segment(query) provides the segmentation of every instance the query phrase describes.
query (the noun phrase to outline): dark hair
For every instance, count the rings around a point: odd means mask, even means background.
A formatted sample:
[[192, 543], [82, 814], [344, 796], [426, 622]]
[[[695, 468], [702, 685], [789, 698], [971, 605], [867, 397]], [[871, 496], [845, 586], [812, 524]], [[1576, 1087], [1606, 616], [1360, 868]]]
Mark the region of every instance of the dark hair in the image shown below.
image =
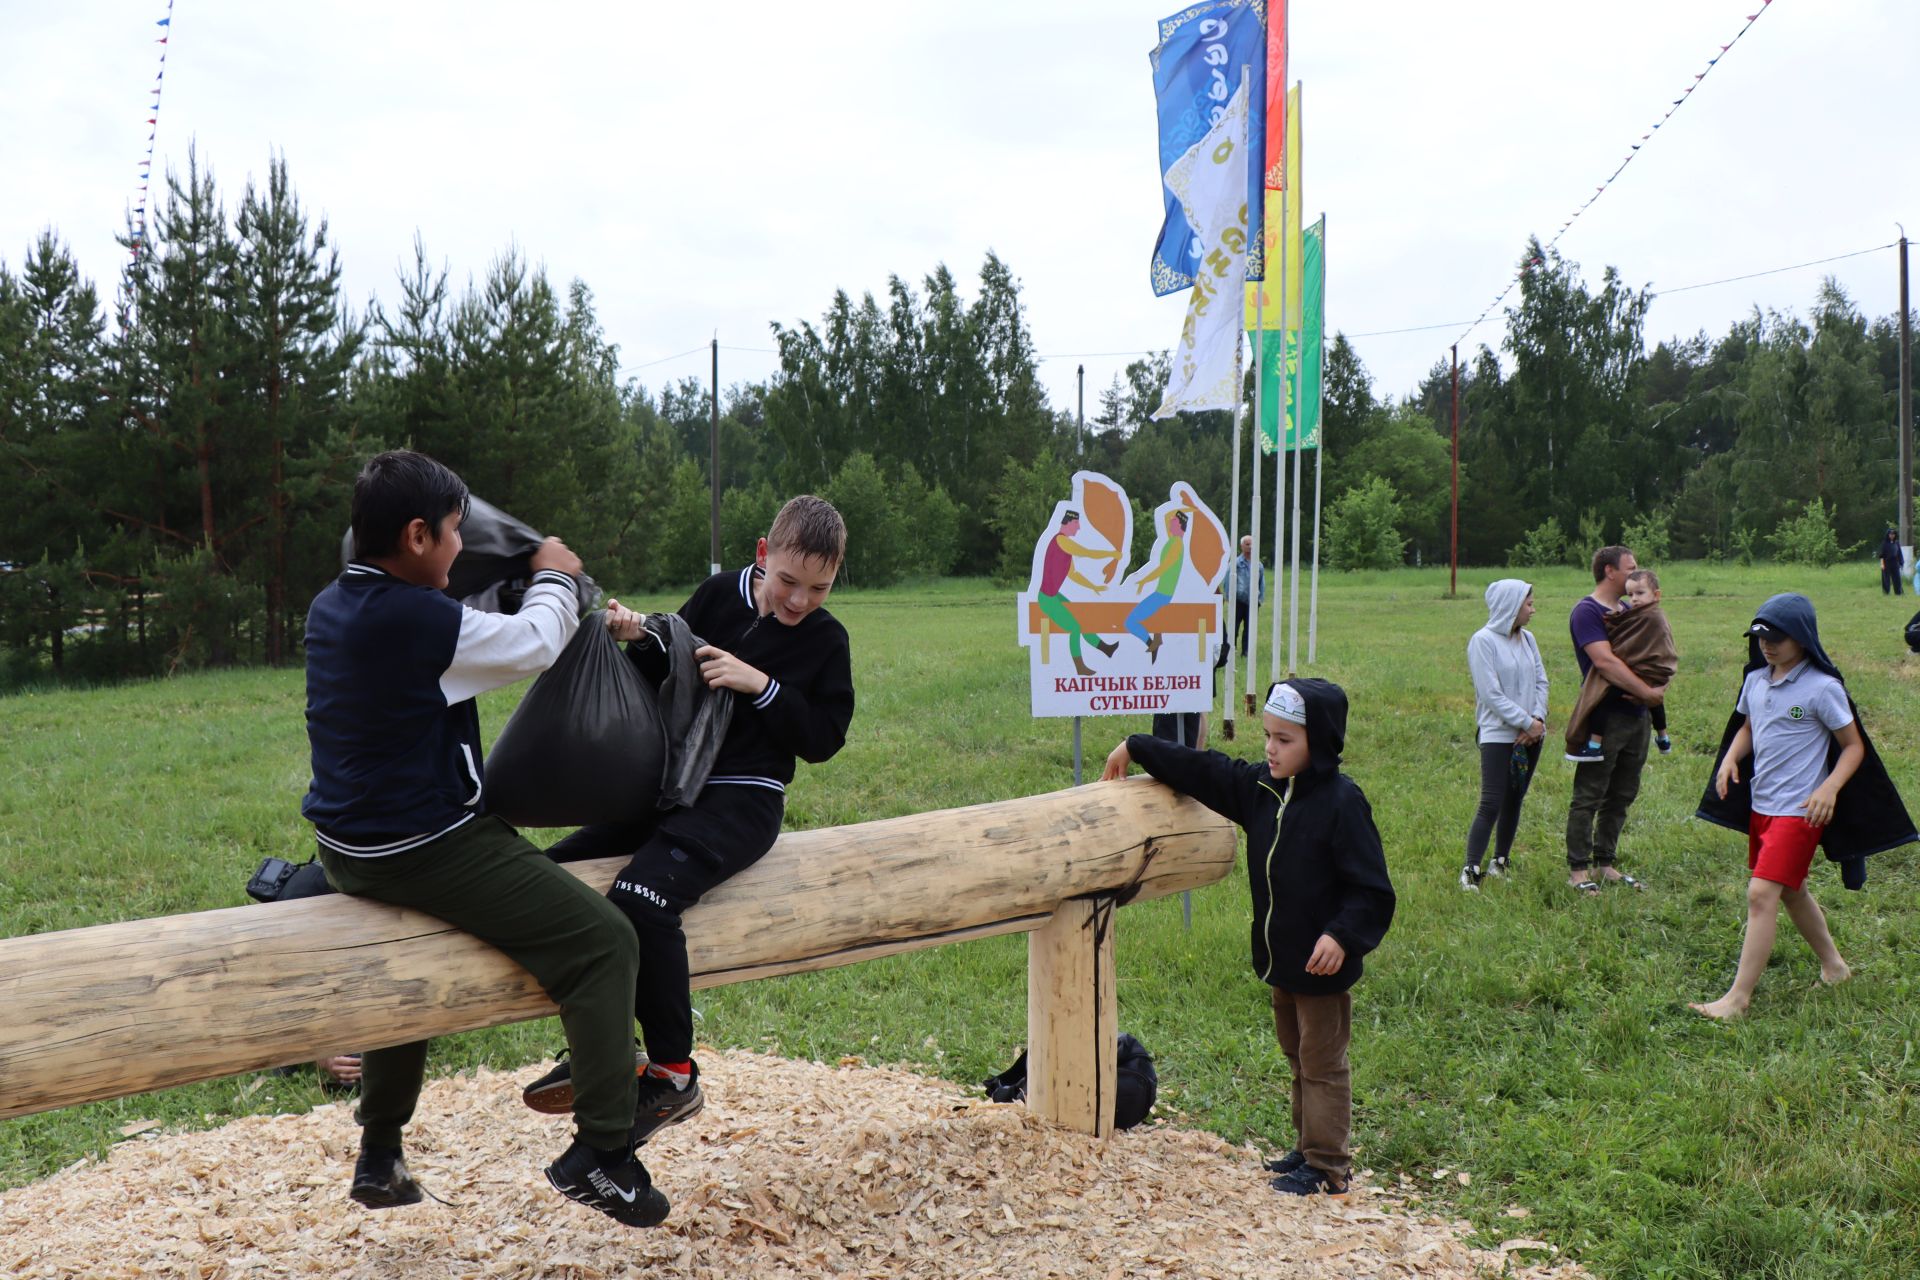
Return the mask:
[[1061, 527], [1068, 523], [1077, 521], [1081, 518], [1078, 512], [1071, 510], [1067, 510], [1063, 514], [1059, 523]]
[[1615, 545], [1602, 547], [1594, 553], [1592, 560], [1592, 572], [1595, 583], [1604, 581], [1607, 570], [1617, 568], [1621, 559], [1632, 554], [1631, 550], [1624, 546]]
[[400, 536], [414, 518], [423, 519], [438, 541], [440, 523], [456, 511], [465, 519], [471, 501], [466, 484], [451, 470], [426, 455], [409, 450], [391, 450], [369, 459], [356, 478], [352, 498], [351, 519], [355, 559], [386, 557], [399, 549]]
[[1175, 510], [1173, 514], [1178, 521], [1183, 533], [1189, 528], [1190, 520], [1189, 516], [1183, 511], [1179, 510]]
[[1637, 569], [1628, 575], [1626, 581], [1630, 583], [1636, 580], [1645, 580], [1651, 590], [1658, 591], [1660, 588], [1659, 581], [1655, 572], [1649, 569]]
[[840, 514], [830, 502], [812, 495], [800, 495], [788, 501], [776, 516], [767, 536], [769, 550], [789, 550], [809, 559], [816, 559], [836, 568], [845, 557], [846, 527]]

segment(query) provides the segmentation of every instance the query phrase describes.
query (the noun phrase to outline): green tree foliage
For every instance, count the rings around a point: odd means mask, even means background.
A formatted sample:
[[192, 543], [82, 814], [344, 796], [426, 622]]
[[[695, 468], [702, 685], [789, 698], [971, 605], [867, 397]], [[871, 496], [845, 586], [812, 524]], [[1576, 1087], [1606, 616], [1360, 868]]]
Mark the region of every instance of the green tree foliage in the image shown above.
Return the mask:
[[1376, 476], [1347, 491], [1325, 511], [1325, 532], [1329, 561], [1333, 567], [1344, 570], [1393, 568], [1403, 562], [1404, 540], [1398, 532], [1403, 510], [1391, 482]]
[[[722, 566], [744, 564], [784, 499], [809, 490], [835, 499], [851, 527], [846, 580], [861, 587], [956, 572], [1025, 580], [1034, 540], [1078, 468], [1115, 476], [1134, 500], [1137, 566], [1154, 540], [1150, 515], [1179, 480], [1241, 532], [1252, 533], [1257, 475], [1261, 551], [1271, 557], [1275, 498], [1294, 499], [1293, 455], [1255, 458], [1250, 431], [1241, 431], [1239, 508], [1233, 508], [1233, 414], [1218, 411], [1154, 420], [1170, 371], [1166, 351], [1135, 360], [1094, 395], [1085, 426], [1046, 403], [1017, 276], [991, 252], [967, 281], [940, 265], [917, 279], [895, 275], [875, 294], [837, 289], [818, 318], [773, 324], [780, 369], [765, 383], [714, 387], [697, 364], [655, 390], [624, 380], [585, 281], [554, 282], [515, 246], [460, 288], [419, 242], [387, 298], [357, 316], [340, 297], [341, 266], [326, 223], [307, 214], [281, 157], [229, 207], [196, 154], [159, 194], [145, 241], [115, 285], [112, 317], [52, 230], [34, 238], [16, 270], [0, 267], [0, 647], [5, 679], [157, 673], [197, 664], [296, 661], [304, 604], [336, 571], [354, 473], [380, 447], [419, 447], [458, 469], [476, 493], [577, 548], [598, 580], [616, 589], [684, 589], [710, 571], [712, 500], [718, 490]], [[1832, 280], [1822, 282], [1806, 315], [1753, 312], [1724, 331], [1645, 345], [1652, 298], [1606, 268], [1596, 279], [1531, 239], [1501, 337], [1466, 353], [1457, 378], [1462, 559], [1480, 563], [1584, 563], [1596, 544], [1623, 539], [1645, 560], [1769, 553], [1820, 564], [1873, 537], [1894, 512], [1897, 318], [1866, 318]], [[1343, 567], [1444, 559], [1449, 546], [1455, 373], [1442, 360], [1405, 396], [1381, 393], [1347, 336], [1335, 333], [1324, 351], [1323, 458], [1300, 455], [1302, 488], [1323, 463], [1329, 561]]]
[[1783, 562], [1825, 568], [1859, 551], [1859, 545], [1843, 549], [1836, 536], [1831, 513], [1819, 498], [1807, 502], [1800, 513], [1782, 520], [1769, 540]]
[[1557, 517], [1549, 517], [1526, 533], [1523, 538], [1508, 549], [1507, 562], [1509, 566], [1519, 568], [1549, 567], [1568, 563], [1571, 545]]

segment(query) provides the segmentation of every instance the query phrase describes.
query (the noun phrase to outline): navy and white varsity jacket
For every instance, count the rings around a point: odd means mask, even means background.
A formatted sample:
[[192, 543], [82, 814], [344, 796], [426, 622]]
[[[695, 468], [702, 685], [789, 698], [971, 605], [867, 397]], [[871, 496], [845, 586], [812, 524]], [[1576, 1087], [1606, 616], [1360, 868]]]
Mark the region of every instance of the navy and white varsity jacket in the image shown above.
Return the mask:
[[563, 650], [578, 626], [575, 582], [568, 574], [548, 569], [535, 574], [516, 615], [478, 612], [431, 588], [410, 584], [374, 566], [355, 561], [313, 600], [306, 620], [307, 721], [313, 778], [301, 808], [323, 846], [350, 857], [384, 857], [418, 848], [484, 813], [482, 748], [475, 696], [546, 670]]

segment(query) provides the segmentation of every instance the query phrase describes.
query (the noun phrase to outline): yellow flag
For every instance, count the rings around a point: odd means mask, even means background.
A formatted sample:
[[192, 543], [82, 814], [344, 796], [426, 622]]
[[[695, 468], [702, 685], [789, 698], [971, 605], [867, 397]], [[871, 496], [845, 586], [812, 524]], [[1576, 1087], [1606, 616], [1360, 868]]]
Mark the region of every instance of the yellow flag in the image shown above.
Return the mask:
[[[1244, 322], [1246, 330], [1257, 331], [1263, 321], [1266, 330], [1298, 330], [1301, 324], [1302, 230], [1303, 194], [1301, 160], [1301, 86], [1297, 84], [1287, 93], [1285, 155], [1285, 219], [1281, 217], [1282, 191], [1266, 189], [1264, 196], [1265, 281], [1247, 283]], [[1282, 271], [1282, 235], [1285, 239], [1285, 280], [1286, 304], [1284, 316], [1278, 304]]]

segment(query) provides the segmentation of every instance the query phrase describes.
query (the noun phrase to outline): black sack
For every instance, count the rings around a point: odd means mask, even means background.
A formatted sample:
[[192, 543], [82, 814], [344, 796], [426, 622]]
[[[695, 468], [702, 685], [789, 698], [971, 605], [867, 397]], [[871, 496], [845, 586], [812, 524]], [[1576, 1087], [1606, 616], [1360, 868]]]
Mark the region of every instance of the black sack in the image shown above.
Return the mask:
[[485, 763], [484, 800], [486, 811], [520, 827], [552, 827], [634, 822], [650, 816], [660, 793], [667, 757], [665, 735], [652, 687], [607, 631], [601, 611], [583, 618], [574, 637], [552, 666], [535, 680], [504, 727]]
[[[517, 518], [478, 497], [469, 496], [469, 510], [460, 527], [463, 546], [449, 568], [449, 583], [444, 593], [480, 611], [515, 614], [532, 576], [531, 557], [544, 543], [543, 535]], [[577, 580], [580, 609], [587, 610], [598, 600], [599, 589], [590, 578], [582, 574]], [[353, 534], [350, 527], [343, 537], [341, 549], [342, 569], [354, 558]]]
[[[1123, 1033], [1118, 1038], [1116, 1075], [1115, 1126], [1119, 1130], [1135, 1127], [1149, 1116], [1157, 1098], [1157, 1074], [1152, 1058], [1141, 1043], [1131, 1034]], [[1014, 1064], [1005, 1071], [981, 1083], [990, 1101], [1002, 1103], [1025, 1101], [1027, 1080], [1027, 1054], [1023, 1051]]]
[[[1920, 654], [1920, 613], [1916, 613], [1904, 627], [1904, 638], [1909, 651]], [[1920, 575], [1916, 575], [1916, 582], [1920, 582]], [[1920, 586], [1915, 589], [1920, 590]]]

